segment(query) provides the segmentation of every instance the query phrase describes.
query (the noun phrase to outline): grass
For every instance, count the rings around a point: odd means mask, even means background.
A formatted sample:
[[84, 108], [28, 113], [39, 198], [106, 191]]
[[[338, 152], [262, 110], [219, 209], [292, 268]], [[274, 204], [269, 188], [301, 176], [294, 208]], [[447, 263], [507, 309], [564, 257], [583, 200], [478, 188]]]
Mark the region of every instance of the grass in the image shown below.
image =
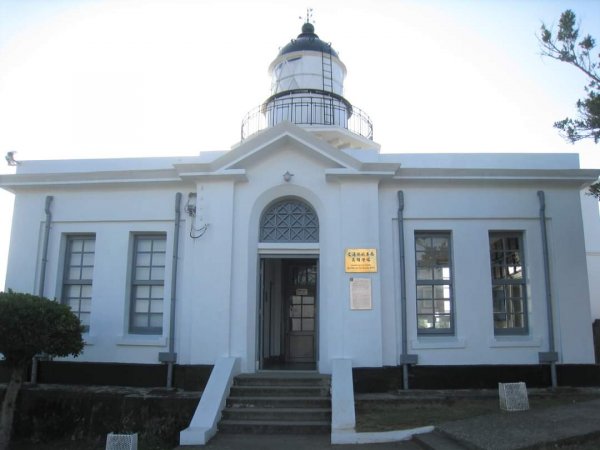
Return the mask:
[[[358, 432], [373, 431], [386, 431], [413, 428], [430, 425], [437, 425], [445, 422], [483, 415], [496, 413], [500, 412], [498, 396], [489, 391], [483, 392], [479, 395], [470, 391], [461, 396], [461, 391], [441, 393], [434, 395], [423, 393], [424, 399], [419, 397], [419, 392], [405, 399], [401, 394], [395, 397], [387, 396], [383, 399], [377, 399], [373, 397], [362, 398], [357, 395], [356, 408], [356, 428]], [[600, 398], [600, 391], [596, 390], [562, 389], [555, 392], [543, 390], [533, 392], [529, 394], [530, 409], [538, 409], [573, 403]]]

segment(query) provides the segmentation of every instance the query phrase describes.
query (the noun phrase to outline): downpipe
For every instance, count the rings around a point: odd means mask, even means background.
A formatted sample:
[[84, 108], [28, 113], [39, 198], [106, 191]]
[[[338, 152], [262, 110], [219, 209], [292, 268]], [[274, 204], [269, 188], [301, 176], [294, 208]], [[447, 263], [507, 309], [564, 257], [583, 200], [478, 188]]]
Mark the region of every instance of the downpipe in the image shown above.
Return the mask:
[[552, 301], [551, 280], [548, 245], [546, 215], [546, 210], [545, 195], [541, 190], [537, 192], [540, 205], [539, 215], [542, 241], [543, 255], [543, 261], [545, 285], [547, 314], [547, 319], [549, 348], [547, 352], [539, 352], [539, 363], [550, 363], [551, 377], [552, 388], [557, 388], [557, 382], [556, 363], [558, 360], [558, 354], [556, 350], [554, 330], [554, 325]]
[[182, 194], [178, 192], [175, 197], [175, 218], [173, 238], [173, 252], [171, 286], [170, 319], [169, 332], [169, 339], [168, 352], [159, 353], [159, 361], [167, 364], [167, 374], [166, 389], [173, 389], [173, 374], [174, 368], [177, 358], [175, 351], [175, 316], [176, 306], [177, 284], [178, 264], [179, 242], [179, 231], [181, 220], [181, 202]]
[[397, 214], [398, 228], [400, 285], [401, 321], [401, 345], [400, 364], [402, 365], [403, 381], [403, 390], [409, 390], [409, 378], [408, 369], [410, 364], [416, 364], [418, 361], [418, 355], [414, 354], [408, 354], [407, 321], [407, 307], [406, 284], [405, 256], [404, 237], [404, 198], [403, 191], [397, 191], [398, 203], [398, 210]]
[[[44, 209], [45, 213], [45, 223], [42, 248], [42, 253], [39, 284], [38, 289], [38, 297], [44, 297], [45, 291], [46, 265], [47, 267], [48, 253], [49, 237], [52, 219], [52, 215], [50, 207], [53, 201], [53, 196], [47, 195], [45, 201], [45, 205]], [[30, 380], [31, 384], [37, 384], [39, 359], [41, 355], [35, 355], [32, 360], [32, 367]]]

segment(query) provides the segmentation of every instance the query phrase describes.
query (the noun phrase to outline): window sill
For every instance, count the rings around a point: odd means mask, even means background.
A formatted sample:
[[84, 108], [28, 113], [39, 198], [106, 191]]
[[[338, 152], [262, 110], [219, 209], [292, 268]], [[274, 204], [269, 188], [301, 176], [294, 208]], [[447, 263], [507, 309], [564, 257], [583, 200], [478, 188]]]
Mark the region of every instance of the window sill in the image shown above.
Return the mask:
[[424, 337], [424, 336], [415, 340], [411, 340], [411, 348], [416, 350], [423, 349], [445, 349], [462, 348], [466, 348], [466, 340], [463, 338], [450, 337], [436, 336], [430, 336]]
[[498, 336], [490, 340], [489, 344], [490, 348], [509, 348], [513, 347], [528, 348], [534, 348], [541, 347], [542, 343], [542, 339], [540, 337], [520, 336]]
[[116, 344], [119, 346], [142, 346], [161, 347], [165, 347], [167, 341], [166, 337], [160, 336], [147, 336], [143, 335], [137, 336], [127, 335], [129, 336], [124, 336], [117, 340]]

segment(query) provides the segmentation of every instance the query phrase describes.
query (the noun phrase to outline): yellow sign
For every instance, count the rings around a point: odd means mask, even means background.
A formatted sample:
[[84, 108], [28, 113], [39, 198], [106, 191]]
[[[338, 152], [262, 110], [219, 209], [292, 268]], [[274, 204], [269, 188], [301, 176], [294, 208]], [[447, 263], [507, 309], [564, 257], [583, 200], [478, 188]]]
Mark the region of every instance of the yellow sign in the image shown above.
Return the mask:
[[348, 248], [345, 252], [345, 272], [357, 273], [377, 272], [377, 262], [376, 249], [352, 248]]

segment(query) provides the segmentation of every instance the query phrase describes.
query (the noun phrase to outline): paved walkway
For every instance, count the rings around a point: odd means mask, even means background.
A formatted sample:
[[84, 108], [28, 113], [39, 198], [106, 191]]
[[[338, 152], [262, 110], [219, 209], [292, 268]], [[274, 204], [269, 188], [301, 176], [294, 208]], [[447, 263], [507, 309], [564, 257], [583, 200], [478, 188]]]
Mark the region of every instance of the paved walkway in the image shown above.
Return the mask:
[[444, 423], [437, 427], [436, 432], [429, 435], [423, 435], [412, 441], [377, 444], [349, 445], [331, 445], [329, 435], [251, 435], [219, 434], [205, 446], [191, 447], [177, 447], [182, 450], [202, 449], [221, 450], [241, 450], [250, 449], [273, 450], [309, 450], [324, 449], [347, 450], [420, 450], [424, 449], [437, 450], [463, 449], [510, 450], [540, 448], [545, 444], [568, 441], [573, 442], [581, 441], [592, 436], [600, 437], [600, 399], [543, 409], [515, 412], [502, 412]]
[[467, 448], [478, 448], [488, 450], [511, 450], [531, 448], [535, 446], [570, 440], [581, 440], [591, 436], [600, 436], [600, 400], [582, 402], [543, 409], [518, 412], [506, 412], [474, 417], [467, 419], [444, 423], [436, 428], [441, 432], [463, 444]]

